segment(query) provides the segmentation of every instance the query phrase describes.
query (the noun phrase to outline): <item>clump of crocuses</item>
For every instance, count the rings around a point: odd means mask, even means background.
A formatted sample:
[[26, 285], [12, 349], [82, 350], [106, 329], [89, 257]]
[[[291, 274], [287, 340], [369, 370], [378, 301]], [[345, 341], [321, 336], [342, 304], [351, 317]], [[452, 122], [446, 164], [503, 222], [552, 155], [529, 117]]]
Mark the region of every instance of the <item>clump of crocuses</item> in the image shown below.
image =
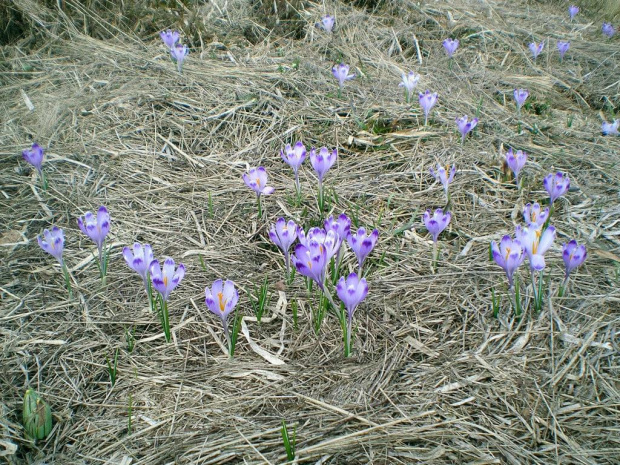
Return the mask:
[[72, 290], [69, 272], [63, 257], [64, 245], [65, 241], [64, 236], [64, 231], [55, 226], [50, 230], [44, 229], [42, 238], [41, 235], [37, 235], [37, 240], [40, 247], [55, 258], [59, 262], [65, 281], [65, 285], [69, 293], [70, 297], [72, 297]]
[[416, 87], [420, 79], [420, 75], [412, 71], [407, 74], [403, 73], [401, 77], [402, 79], [400, 83], [399, 82], [399, 87], [404, 87], [405, 91], [406, 103], [410, 103], [412, 94]]
[[77, 221], [80, 229], [87, 236], [97, 245], [98, 251], [98, 265], [102, 282], [105, 286], [109, 255], [109, 251], [105, 249], [104, 244], [107, 235], [110, 229], [110, 217], [106, 206], [100, 206], [97, 212], [96, 216], [88, 210], [83, 217], [79, 217]]
[[213, 282], [211, 288], [205, 287], [205, 304], [210, 311], [220, 318], [226, 338], [228, 346], [228, 350], [230, 357], [234, 356], [236, 341], [239, 327], [236, 321], [234, 322], [232, 333], [229, 328], [229, 318], [238, 303], [239, 297], [238, 292], [233, 282], [229, 280], [223, 281], [219, 279]]
[[188, 46], [178, 43], [180, 36], [179, 31], [173, 31], [169, 29], [165, 31], [160, 32], [160, 36], [162, 40], [169, 50], [172, 58], [176, 63], [179, 74], [182, 72], [182, 67], [186, 56], [188, 55], [189, 51]]
[[153, 290], [154, 288], [158, 293], [158, 312], [164, 333], [166, 342], [170, 342], [171, 336], [170, 324], [168, 306], [168, 299], [171, 293], [181, 282], [185, 274], [185, 266], [181, 263], [177, 268], [173, 259], [168, 256], [164, 261], [162, 268], [157, 260], [153, 260], [150, 264], [149, 269]]
[[470, 121], [468, 120], [468, 116], [464, 116], [460, 118], [456, 118], [456, 122], [458, 129], [461, 134], [461, 144], [463, 144], [465, 139], [466, 135], [474, 129], [477, 125], [479, 120], [478, 118], [474, 118]]
[[339, 298], [344, 304], [346, 311], [346, 325], [342, 325], [345, 332], [345, 347], [344, 351], [346, 357], [350, 356], [351, 350], [352, 319], [355, 312], [360, 303], [365, 299], [368, 293], [368, 285], [365, 278], [360, 279], [356, 273], [351, 273], [347, 278], [341, 277], [337, 284], [336, 291]]
[[419, 93], [419, 101], [420, 105], [424, 112], [425, 117], [424, 124], [426, 126], [428, 122], [428, 117], [431, 110], [437, 102], [438, 95], [436, 92], [432, 93], [428, 90], [426, 90], [425, 93]]
[[356, 75], [355, 74], [349, 74], [349, 69], [350, 69], [349, 65], [343, 63], [339, 63], [341, 64], [335, 65], [332, 69], [332, 73], [337, 80], [339, 84], [339, 91], [338, 96], [341, 97], [342, 95], [342, 91], [345, 82], [354, 79]]
[[44, 156], [44, 150], [38, 143], [33, 143], [30, 149], [23, 150], [22, 155], [23, 159], [34, 167], [37, 171], [41, 180], [42, 189], [45, 191], [47, 190], [47, 179], [42, 169], [42, 165]]
[[258, 213], [260, 219], [262, 216], [262, 212], [261, 195], [269, 195], [274, 192], [274, 188], [270, 186], [267, 186], [268, 178], [267, 173], [264, 167], [260, 166], [260, 167], [250, 169], [248, 172], [243, 174], [243, 179], [246, 185], [252, 189], [257, 194]]

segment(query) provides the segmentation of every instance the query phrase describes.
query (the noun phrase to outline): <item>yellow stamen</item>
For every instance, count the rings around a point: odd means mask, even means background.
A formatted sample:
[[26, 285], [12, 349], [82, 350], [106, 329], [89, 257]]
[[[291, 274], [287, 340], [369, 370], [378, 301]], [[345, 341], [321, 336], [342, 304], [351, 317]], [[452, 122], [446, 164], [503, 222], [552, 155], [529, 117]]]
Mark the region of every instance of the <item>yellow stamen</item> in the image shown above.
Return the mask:
[[168, 285], [168, 278], [167, 276], [163, 276], [163, 282], [165, 287], [169, 286]]
[[309, 268], [312, 269], [312, 262], [310, 261], [307, 262]]
[[506, 256], [505, 258], [507, 261], [510, 254], [511, 250], [510, 247], [507, 247], [506, 250]]
[[261, 187], [260, 180], [259, 178], [256, 178], [256, 183], [258, 187]]
[[220, 292], [216, 295], [218, 296], [220, 311], [223, 313], [225, 309], [226, 304], [226, 300], [224, 299], [223, 294], [224, 293]]

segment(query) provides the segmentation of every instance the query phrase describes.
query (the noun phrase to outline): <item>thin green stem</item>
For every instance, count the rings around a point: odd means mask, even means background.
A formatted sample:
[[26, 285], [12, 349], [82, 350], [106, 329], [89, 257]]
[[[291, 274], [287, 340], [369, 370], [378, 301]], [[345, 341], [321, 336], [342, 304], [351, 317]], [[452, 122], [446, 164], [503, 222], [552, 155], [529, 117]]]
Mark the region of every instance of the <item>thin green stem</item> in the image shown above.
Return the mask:
[[71, 299], [73, 298], [72, 289], [69, 271], [64, 261], [61, 264], [61, 266], [65, 282], [65, 286], [69, 294], [69, 298]]

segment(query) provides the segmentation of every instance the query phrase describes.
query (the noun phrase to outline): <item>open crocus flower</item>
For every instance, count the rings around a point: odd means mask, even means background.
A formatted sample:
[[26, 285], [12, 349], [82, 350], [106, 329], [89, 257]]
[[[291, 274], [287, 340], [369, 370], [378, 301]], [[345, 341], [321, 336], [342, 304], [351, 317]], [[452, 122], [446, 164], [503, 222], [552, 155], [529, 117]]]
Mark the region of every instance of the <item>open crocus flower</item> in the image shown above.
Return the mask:
[[205, 302], [208, 309], [221, 319], [224, 331], [227, 339], [229, 352], [232, 356], [232, 343], [228, 326], [228, 319], [238, 302], [239, 298], [238, 292], [235, 287], [233, 282], [229, 280], [223, 281], [220, 279], [214, 281], [211, 288], [205, 287]]
[[406, 101], [409, 102], [412, 93], [416, 87], [420, 79], [420, 75], [419, 75], [412, 71], [407, 74], [402, 73], [402, 80], [399, 84], [399, 87], [404, 87], [406, 91]]
[[563, 260], [565, 264], [565, 280], [567, 280], [569, 276], [572, 271], [583, 263], [587, 257], [587, 253], [585, 245], [578, 245], [577, 240], [571, 240], [570, 242], [563, 244], [562, 251], [563, 256]]
[[464, 141], [466, 136], [469, 132], [475, 128], [478, 122], [478, 118], [474, 118], [470, 121], [468, 121], [468, 116], [464, 116], [460, 118], [456, 118], [456, 122], [458, 129], [462, 136], [462, 144]]
[[[440, 181], [443, 186], [446, 197], [448, 197], [448, 192], [449, 184], [453, 181], [455, 174], [456, 169], [454, 163], [450, 169], [448, 164], [445, 168], [439, 164], [437, 164], [437, 169], [435, 170], [432, 168], [429, 169], [430, 173], [436, 180]], [[449, 175], [447, 174], [449, 169]]]
[[448, 57], [452, 58], [453, 55], [457, 49], [459, 45], [459, 41], [458, 39], [454, 39], [448, 38], [443, 41], [443, 43], [442, 43]]
[[244, 173], [242, 177], [247, 186], [254, 190], [259, 198], [262, 194], [266, 195], [270, 195], [274, 192], [274, 188], [270, 186], [267, 186], [268, 178], [266, 171], [264, 167], [260, 166], [260, 167], [250, 169], [248, 173]]
[[317, 27], [318, 26], [327, 32], [332, 32], [335, 24], [335, 18], [330, 15], [326, 15], [321, 18], [321, 19], [320, 23], [317, 23]]
[[287, 223], [285, 219], [281, 217], [276, 222], [271, 228], [269, 232], [269, 236], [271, 240], [283, 253], [285, 257], [285, 263], [287, 275], [287, 280], [290, 274], [290, 265], [289, 250], [294, 241], [297, 239], [297, 226], [294, 221], [290, 220]]
[[339, 236], [334, 230], [329, 230], [327, 231], [321, 228], [317, 227], [310, 228], [307, 235], [300, 226], [298, 227], [297, 234], [298, 234], [299, 242], [307, 247], [310, 247], [310, 243], [314, 241], [318, 243], [321, 249], [325, 250], [327, 263], [339, 252], [342, 242], [344, 238]]
[[32, 143], [31, 149], [27, 149], [22, 151], [22, 155], [25, 161], [35, 167], [40, 174], [42, 173], [42, 165], [44, 154], [44, 149], [36, 143]]
[[360, 227], [355, 234], [350, 233], [347, 238], [347, 242], [357, 257], [358, 263], [358, 270], [361, 276], [362, 271], [362, 267], [366, 257], [367, 257], [374, 248], [377, 243], [379, 234], [377, 229], [374, 229], [367, 237], [365, 228]]
[[620, 119], [616, 119], [613, 123], [603, 122], [602, 125], [601, 130], [603, 135], [619, 135], [620, 133], [619, 134]]
[[544, 269], [546, 265], [544, 259], [544, 255], [554, 242], [556, 235], [556, 227], [550, 226], [543, 231], [539, 228], [530, 227], [524, 228], [517, 226], [516, 231], [516, 237], [524, 248], [529, 260], [531, 270], [540, 271]]
[[100, 259], [102, 258], [103, 246], [104, 241], [110, 229], [110, 217], [108, 211], [105, 206], [100, 206], [96, 216], [88, 210], [83, 217], [79, 217], [77, 221], [80, 229], [87, 236], [97, 245]]
[[345, 63], [340, 63], [332, 68], [332, 73], [337, 80], [338, 80], [340, 89], [342, 89], [344, 85], [345, 81], [351, 80], [355, 78], [356, 74], [348, 74], [350, 69], [349, 65], [343, 64]]
[[64, 249], [64, 234], [63, 230], [55, 226], [50, 230], [45, 229], [43, 232], [43, 239], [40, 234], [37, 237], [38, 244], [42, 249], [56, 258], [62, 267], [63, 264], [63, 259], [62, 257]]
[[426, 89], [425, 93], [419, 93], [419, 101], [420, 105], [424, 112], [425, 116], [425, 121], [424, 125], [427, 126], [428, 116], [431, 110], [436, 103], [438, 96], [437, 92], [433, 93]]
[[569, 14], [570, 20], [573, 20], [575, 16], [579, 13], [580, 10], [579, 7], [575, 6], [576, 5], [571, 5], [568, 10]]
[[494, 240], [491, 244], [492, 255], [495, 262], [505, 270], [508, 280], [510, 289], [512, 289], [514, 284], [514, 273], [518, 267], [522, 264], [525, 258], [525, 253], [519, 240], [513, 240], [509, 235], [505, 235], [501, 240], [499, 246]]
[[609, 38], [613, 37], [615, 34], [615, 29], [612, 25], [611, 23], [603, 23], [602, 28], [602, 33], [608, 37]]
[[165, 45], [170, 49], [173, 49], [176, 45], [179, 39], [180, 35], [178, 31], [173, 31], [169, 29], [168, 30], [160, 32], [160, 36]]
[[187, 46], [180, 44], [176, 44], [174, 47], [170, 48], [170, 51], [172, 56], [176, 62], [179, 73], [183, 72], [182, 71], [183, 62], [188, 54], [189, 50]]
[[149, 267], [154, 259], [153, 253], [150, 245], [146, 243], [143, 247], [140, 243], [134, 243], [133, 250], [129, 247], [124, 247], [123, 252], [123, 256], [128, 266], [142, 277], [145, 287], [148, 294], [148, 277]]
[[294, 254], [291, 258], [298, 272], [302, 275], [313, 279], [323, 291], [325, 278], [325, 269], [328, 262], [325, 248], [322, 244], [315, 240], [309, 240], [307, 246], [299, 243], [295, 248]]
[[444, 213], [442, 208], [437, 208], [431, 217], [431, 211], [427, 210], [423, 215], [423, 221], [428, 231], [432, 236], [434, 243], [437, 243], [438, 235], [449, 225], [451, 218], [451, 212]]
[[351, 273], [347, 278], [341, 277], [337, 284], [336, 289], [338, 297], [343, 303], [347, 312], [347, 332], [345, 341], [345, 356], [350, 356], [350, 345], [352, 322], [353, 315], [358, 306], [366, 297], [368, 293], [368, 286], [365, 278], [359, 279], [356, 273]]
[[560, 55], [560, 59], [563, 59], [565, 54], [569, 50], [570, 46], [570, 42], [566, 41], [558, 41], [557, 43], [557, 47]]
[[534, 60], [536, 60], [536, 59], [542, 51], [544, 47], [544, 41], [538, 44], [534, 43], [534, 42], [529, 44], [529, 48], [533, 56]]
[[550, 197], [550, 204], [552, 204], [556, 199], [565, 194], [568, 190], [570, 186], [570, 181], [568, 175], [560, 172], [555, 174], [551, 173], [546, 176], [543, 181], [543, 185], [545, 189], [548, 193]]
[[526, 152], [519, 150], [515, 153], [511, 147], [506, 154], [506, 163], [513, 173], [515, 177], [515, 180], [518, 186], [519, 178], [519, 174], [525, 165], [527, 160], [527, 156]]
[[517, 108], [518, 112], [524, 104], [529, 95], [529, 94], [528, 90], [524, 89], [515, 89], [513, 93]]
[[150, 265], [149, 268], [153, 288], [160, 293], [164, 302], [167, 302], [170, 293], [176, 288], [183, 278], [185, 274], [185, 267], [183, 264], [179, 264], [175, 272], [175, 263], [173, 259], [167, 256], [161, 269], [158, 260], [153, 260]]
[[523, 214], [525, 221], [529, 227], [537, 229], [541, 228], [545, 223], [549, 217], [549, 209], [548, 207], [541, 211], [541, 207], [539, 203], [535, 202], [533, 205], [529, 203], [525, 205], [523, 210]]
[[298, 173], [300, 167], [306, 157], [306, 149], [304, 145], [301, 141], [297, 141], [293, 147], [289, 144], [286, 145], [284, 149], [279, 152], [283, 160], [293, 169], [295, 177], [296, 187], [298, 194], [300, 191], [300, 187]]

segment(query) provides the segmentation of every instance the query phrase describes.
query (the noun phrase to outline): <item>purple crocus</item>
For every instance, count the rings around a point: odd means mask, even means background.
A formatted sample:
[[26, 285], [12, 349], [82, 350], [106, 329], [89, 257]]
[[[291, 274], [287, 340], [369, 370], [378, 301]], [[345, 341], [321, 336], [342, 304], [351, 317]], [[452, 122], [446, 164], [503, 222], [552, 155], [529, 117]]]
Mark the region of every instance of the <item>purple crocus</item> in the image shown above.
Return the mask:
[[528, 90], [524, 89], [515, 89], [513, 94], [516, 103], [517, 109], [520, 113], [521, 108], [524, 104], [529, 95], [529, 94]]
[[183, 278], [185, 274], [185, 267], [183, 264], [179, 264], [175, 271], [175, 263], [173, 259], [167, 256], [161, 269], [158, 260], [154, 260], [150, 263], [149, 268], [152, 284], [154, 289], [159, 292], [164, 302], [167, 302], [170, 293], [176, 288]]
[[337, 158], [337, 150], [335, 149], [330, 152], [326, 147], [322, 147], [318, 153], [315, 148], [312, 148], [310, 152], [310, 161], [317, 174], [319, 189], [319, 207], [322, 212], [323, 206], [323, 183], [322, 185], [323, 178], [327, 172], [334, 164]]
[[254, 190], [258, 197], [262, 195], [269, 195], [274, 192], [274, 188], [270, 186], [267, 186], [268, 178], [267, 173], [264, 167], [260, 166], [260, 167], [250, 169], [248, 173], [244, 173], [242, 177], [244, 181], [247, 186]]
[[357, 273], [351, 273], [345, 280], [344, 276], [339, 279], [336, 287], [336, 291], [339, 298], [343, 303], [347, 312], [347, 330], [345, 346], [345, 356], [350, 356], [350, 344], [352, 324], [352, 320], [354, 313], [358, 306], [366, 297], [368, 293], [368, 287], [366, 279], [364, 278], [359, 279]]
[[228, 280], [224, 282], [220, 279], [214, 281], [211, 288], [205, 287], [205, 304], [209, 310], [221, 319], [228, 345], [229, 353], [232, 355], [231, 339], [228, 324], [228, 319], [238, 302], [239, 298], [238, 292], [232, 281]]
[[306, 149], [304, 145], [301, 141], [297, 141], [293, 147], [289, 144], [286, 145], [284, 149], [279, 152], [283, 160], [293, 169], [295, 177], [296, 188], [298, 193], [300, 192], [300, 186], [298, 174], [299, 169], [306, 157]]
[[36, 168], [40, 175], [42, 173], [42, 165], [44, 154], [44, 149], [36, 143], [33, 143], [30, 149], [23, 150], [22, 153], [24, 160]]
[[186, 56], [188, 55], [189, 51], [188, 46], [180, 44], [176, 44], [174, 47], [170, 48], [171, 55], [176, 62], [179, 73], [183, 72], [182, 71], [182, 66]]
[[38, 244], [42, 249], [57, 259], [61, 266], [64, 264], [62, 255], [64, 250], [64, 234], [63, 230], [55, 226], [50, 230], [45, 229], [43, 232], [43, 239], [40, 234], [37, 237]]
[[511, 169], [515, 177], [515, 180], [518, 186], [519, 178], [519, 174], [525, 165], [527, 160], [527, 153], [520, 150], [514, 153], [512, 148], [509, 149], [506, 154], [506, 162], [507, 166]]
[[349, 65], [343, 64], [345, 63], [340, 63], [332, 68], [332, 72], [334, 76], [338, 81], [340, 90], [343, 88], [345, 81], [351, 80], [351, 79], [355, 78], [356, 74], [348, 74], [350, 69]]
[[362, 267], [366, 257], [367, 257], [377, 244], [379, 234], [377, 229], [374, 229], [367, 237], [365, 228], [360, 227], [355, 234], [351, 233], [347, 236], [347, 242], [356, 256], [358, 261], [358, 270], [360, 275], [362, 275]]
[[542, 51], [544, 47], [544, 41], [540, 42], [542, 43], [537, 44], [534, 42], [529, 44], [529, 48], [533, 56], [533, 57], [535, 61]]
[[443, 186], [446, 197], [448, 199], [448, 192], [449, 184], [453, 181], [455, 174], [456, 169], [454, 163], [450, 169], [448, 164], [445, 168], [439, 164], [437, 164], [437, 169], [435, 170], [432, 168], [429, 169], [430, 173], [436, 180], [440, 181]]
[[148, 294], [148, 279], [149, 265], [153, 262], [154, 258], [151, 246], [148, 243], [143, 246], [139, 243], [134, 243], [132, 253], [132, 248], [128, 247], [124, 247], [123, 252], [123, 256], [128, 266], [142, 277], [143, 282]]
[[619, 135], [620, 133], [619, 134], [620, 119], [616, 119], [613, 123], [609, 123], [605, 121], [602, 124], [601, 130], [603, 135]]
[[540, 271], [544, 269], [546, 265], [544, 259], [544, 255], [554, 242], [556, 235], [556, 227], [550, 226], [543, 231], [542, 228], [529, 227], [523, 228], [517, 225], [516, 232], [516, 236], [528, 256], [531, 270], [536, 271]]
[[318, 243], [325, 251], [326, 255], [326, 261], [329, 262], [333, 256], [335, 256], [339, 251], [344, 238], [340, 237], [334, 230], [330, 230], [326, 231], [325, 229], [317, 227], [310, 228], [307, 234], [306, 234], [301, 227], [297, 227], [297, 233], [299, 242], [307, 247], [310, 247], [310, 243], [313, 241]]
[[285, 263], [287, 275], [287, 280], [290, 274], [290, 260], [289, 251], [290, 247], [297, 238], [297, 226], [294, 221], [290, 220], [287, 223], [285, 219], [281, 217], [276, 222], [271, 228], [269, 232], [269, 236], [272, 242], [277, 246], [278, 246], [285, 256]]
[[437, 92], [433, 93], [426, 89], [425, 93], [419, 93], [419, 101], [420, 105], [424, 112], [425, 116], [425, 121], [424, 125], [427, 126], [428, 116], [431, 110], [436, 103], [438, 96]]
[[325, 269], [328, 262], [325, 248], [322, 244], [315, 240], [310, 240], [307, 245], [299, 244], [295, 247], [294, 255], [291, 256], [293, 263], [300, 274], [314, 280], [323, 291], [324, 286], [325, 276]]
[[343, 213], [336, 218], [330, 216], [325, 220], [324, 225], [326, 231], [333, 230], [341, 239], [345, 240], [350, 233], [351, 225], [351, 220], [347, 215]]
[[537, 229], [541, 228], [545, 223], [549, 217], [549, 209], [548, 207], [542, 210], [540, 204], [536, 202], [533, 205], [529, 203], [524, 206], [523, 213], [524, 219], [528, 226]]
[[320, 23], [317, 23], [317, 26], [321, 28], [327, 32], [332, 32], [335, 24], [335, 18], [328, 14], [322, 17]]
[[557, 46], [560, 56], [561, 61], [568, 50], [569, 50], [570, 46], [570, 42], [566, 41], [559, 41], [557, 42]]
[[560, 172], [555, 174], [551, 173], [546, 176], [543, 181], [543, 185], [545, 189], [548, 193], [550, 197], [550, 204], [552, 204], [556, 199], [565, 194], [568, 190], [570, 186], [570, 181], [568, 175]]
[[438, 235], [447, 227], [450, 222], [452, 213], [448, 212], [444, 214], [443, 209], [439, 208], [431, 215], [431, 211], [427, 210], [423, 215], [423, 219], [425, 226], [430, 234], [432, 235], [433, 241], [435, 243], [437, 243]]
[[459, 45], [459, 41], [460, 40], [456, 39], [447, 38], [442, 43], [448, 57], [452, 58], [453, 55], [457, 49]]
[[406, 91], [406, 101], [409, 102], [412, 94], [420, 79], [420, 75], [412, 71], [407, 74], [402, 73], [402, 80], [399, 84], [399, 87], [404, 87]]
[[499, 266], [503, 268], [506, 273], [511, 290], [512, 290], [514, 283], [513, 277], [516, 270], [523, 262], [525, 258], [525, 252], [519, 240], [513, 240], [509, 235], [505, 235], [501, 240], [499, 246], [494, 240], [491, 244], [492, 255], [494, 260]]
[[569, 276], [572, 271], [583, 263], [587, 257], [587, 253], [585, 245], [578, 245], [577, 241], [573, 239], [570, 242], [563, 244], [562, 249], [563, 260], [565, 264], [565, 283]]
[[614, 36], [616, 31], [612, 24], [610, 23], [603, 23], [602, 28], [602, 33], [608, 37], [609, 38], [613, 37]]
[[179, 39], [180, 35], [178, 31], [173, 31], [169, 29], [168, 30], [160, 32], [160, 36], [165, 45], [170, 49], [173, 49], [177, 43]]
[[468, 121], [468, 116], [464, 116], [460, 118], [456, 118], [456, 122], [458, 129], [462, 136], [462, 143], [463, 143], [467, 134], [475, 128], [478, 122], [478, 118], [474, 118], [470, 121]]
[[579, 13], [580, 10], [579, 7], [575, 6], [576, 5], [571, 5], [568, 10], [570, 18], [570, 20], [573, 20], [575, 16]]
[[79, 217], [77, 221], [80, 230], [92, 240], [98, 247], [100, 263], [102, 258], [103, 246], [104, 241], [110, 229], [110, 217], [108, 211], [105, 206], [100, 206], [96, 216], [88, 210], [83, 217]]

